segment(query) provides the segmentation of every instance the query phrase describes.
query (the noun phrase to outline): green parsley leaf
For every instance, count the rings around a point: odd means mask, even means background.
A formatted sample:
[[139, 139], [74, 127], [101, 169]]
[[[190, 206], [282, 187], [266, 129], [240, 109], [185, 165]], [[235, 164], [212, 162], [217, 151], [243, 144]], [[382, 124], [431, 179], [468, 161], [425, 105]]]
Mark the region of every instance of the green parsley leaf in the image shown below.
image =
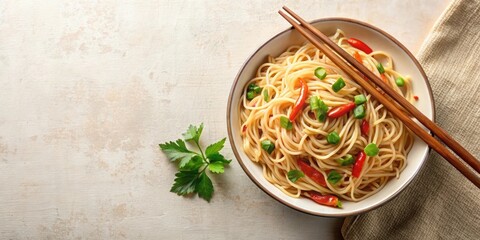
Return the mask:
[[271, 141], [267, 139], [268, 140], [263, 140], [261, 143], [261, 147], [270, 154], [274, 151], [275, 147], [275, 144]]
[[280, 123], [281, 127], [286, 128], [284, 129], [291, 130], [293, 127], [292, 122], [286, 117], [285, 116], [281, 116], [280, 119]]
[[208, 201], [209, 202], [212, 197], [212, 195], [214, 191], [213, 185], [210, 179], [205, 172], [202, 172], [199, 177], [198, 181], [195, 186], [195, 191], [197, 191], [199, 196], [200, 197]]
[[218, 153], [217, 153], [210, 155], [208, 158], [210, 162], [210, 163], [208, 166], [208, 167], [211, 172], [219, 174], [224, 172], [224, 166], [230, 164], [231, 160], [227, 160], [224, 156]]
[[190, 125], [186, 132], [182, 134], [184, 138], [186, 141], [193, 140], [197, 143], [199, 142], [199, 139], [203, 130], [203, 129], [204, 126], [202, 122], [198, 128], [196, 126]]
[[174, 183], [170, 191], [176, 193], [178, 194], [176, 195], [185, 195], [194, 192], [197, 184], [198, 176], [198, 171], [181, 171], [174, 175], [177, 177], [174, 179]]
[[180, 170], [185, 171], [197, 171], [205, 164], [201, 156], [197, 155], [196, 155], [186, 164], [182, 167], [180, 167]]
[[331, 170], [329, 173], [327, 178], [328, 182], [333, 183], [331, 184], [335, 184], [337, 183], [342, 179], [342, 175], [335, 171], [336, 170]]
[[[199, 143], [201, 134], [203, 130], [203, 123], [198, 126], [199, 127], [191, 125], [183, 135], [185, 141], [181, 139], [174, 141], [159, 144], [160, 148], [172, 162], [180, 160], [178, 166], [179, 170], [175, 175], [174, 183], [170, 190], [178, 195], [184, 195], [192, 193], [198, 193], [198, 196], [210, 202], [214, 190], [212, 182], [207, 173], [207, 168], [210, 172], [219, 174], [224, 172], [226, 165], [230, 164], [231, 160], [226, 159], [219, 151], [223, 149], [226, 138], [224, 138], [217, 142], [208, 146], [205, 152], [202, 151], [202, 148]], [[197, 153], [188, 149], [185, 142], [193, 140], [201, 153]]]
[[225, 159], [225, 158], [222, 154], [218, 153], [214, 154], [213, 154], [209, 156], [208, 157], [208, 158], [210, 162], [211, 163], [220, 162], [224, 164], [228, 164], [233, 160], [229, 160]]
[[172, 161], [180, 160], [179, 166], [180, 168], [186, 165], [192, 158], [193, 157], [197, 155], [196, 153], [192, 152], [186, 148], [185, 143], [183, 140], [179, 139], [175, 142], [171, 141], [172, 142], [167, 142], [159, 145], [162, 151], [166, 154], [168, 158]]
[[288, 179], [292, 182], [295, 182], [300, 178], [305, 176], [303, 172], [299, 170], [292, 170], [287, 173], [287, 174]]
[[220, 162], [213, 162], [215, 163], [211, 163], [208, 165], [208, 169], [212, 172], [215, 173], [220, 174], [224, 172], [224, 163]]
[[219, 152], [224, 146], [224, 144], [226, 140], [226, 138], [224, 138], [219, 141], [215, 143], [210, 145], [206, 148], [205, 153], [207, 157], [211, 155]]

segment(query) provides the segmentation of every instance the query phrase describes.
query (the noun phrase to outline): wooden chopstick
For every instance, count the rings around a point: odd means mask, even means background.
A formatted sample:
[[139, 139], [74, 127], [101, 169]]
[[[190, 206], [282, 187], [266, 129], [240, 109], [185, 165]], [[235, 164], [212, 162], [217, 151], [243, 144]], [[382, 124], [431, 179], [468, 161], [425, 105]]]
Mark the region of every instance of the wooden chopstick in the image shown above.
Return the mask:
[[[475, 185], [480, 189], [480, 178], [477, 173], [480, 171], [480, 162], [442, 129], [424, 115], [405, 99], [397, 93], [381, 80], [332, 41], [317, 29], [312, 26], [286, 7], [282, 8], [303, 25], [301, 25], [281, 11], [278, 12], [283, 17], [308, 40], [325, 54], [328, 58], [349, 75], [361, 86], [391, 112], [395, 116], [401, 120], [409, 129], [447, 160]], [[453, 154], [442, 144], [417, 124], [391, 101], [381, 93], [368, 81], [364, 80], [363, 76], [367, 77], [412, 115], [416, 118], [436, 135], [449, 147], [471, 166], [476, 172], [472, 171], [465, 163], [460, 160]], [[345, 59], [340, 58], [339, 55]]]
[[471, 154], [457, 142], [452, 137], [436, 124], [428, 118], [403, 97], [382, 81], [362, 64], [357, 61], [345, 51], [332, 41], [326, 36], [287, 7], [285, 5], [283, 9], [310, 31], [320, 38], [322, 42], [326, 44], [331, 48], [349, 63], [369, 78], [386, 93], [391, 97], [426, 127], [430, 130], [459, 156], [467, 162], [475, 171], [480, 172], [480, 162]]

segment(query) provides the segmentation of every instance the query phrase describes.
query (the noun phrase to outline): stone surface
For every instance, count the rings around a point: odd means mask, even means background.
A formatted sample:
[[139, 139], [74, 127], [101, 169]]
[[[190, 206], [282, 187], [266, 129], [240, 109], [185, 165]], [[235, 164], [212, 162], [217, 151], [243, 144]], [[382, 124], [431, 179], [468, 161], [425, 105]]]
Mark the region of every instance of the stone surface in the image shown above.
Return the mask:
[[[169, 192], [175, 168], [158, 149], [158, 143], [176, 139], [190, 123], [205, 123], [204, 144], [226, 136], [225, 109], [230, 86], [241, 64], [262, 43], [289, 25], [276, 13], [284, 3], [307, 19], [335, 16], [351, 17], [371, 23], [391, 33], [415, 53], [434, 22], [448, 4], [449, 0], [431, 1], [400, 0], [384, 1], [285, 1], [149, 1], [24, 1], [2, 0], [0, 4], [0, 80], [2, 88], [0, 98], [0, 233], [1, 239], [191, 239], [321, 239], [338, 238], [341, 219], [320, 218], [297, 212], [276, 202], [253, 184], [235, 161], [223, 176], [214, 176], [216, 192], [210, 204], [196, 197], [181, 198]], [[233, 159], [233, 154], [228, 143], [224, 154]]]

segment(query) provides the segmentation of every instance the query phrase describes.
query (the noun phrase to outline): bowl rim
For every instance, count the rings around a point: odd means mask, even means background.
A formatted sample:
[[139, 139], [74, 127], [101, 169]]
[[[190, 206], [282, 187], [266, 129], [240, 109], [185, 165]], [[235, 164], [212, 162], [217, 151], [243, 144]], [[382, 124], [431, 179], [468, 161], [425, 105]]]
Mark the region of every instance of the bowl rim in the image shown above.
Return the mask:
[[[300, 212], [316, 216], [327, 217], [344, 217], [358, 215], [375, 209], [389, 202], [405, 189], [417, 176], [419, 172], [425, 165], [428, 157], [431, 151], [431, 147], [427, 145], [428, 149], [427, 153], [423, 162], [414, 172], [411, 178], [406, 181], [397, 191], [390, 196], [379, 203], [365, 208], [361, 210], [353, 211], [343, 214], [325, 214], [301, 208], [285, 201], [280, 197], [270, 191], [259, 182], [257, 180], [247, 168], [239, 154], [238, 150], [233, 143], [233, 135], [231, 123], [230, 114], [232, 107], [233, 95], [236, 88], [241, 74], [254, 55], [261, 49], [279, 36], [289, 31], [294, 31], [293, 26], [284, 30], [270, 38], [264, 43], [259, 46], [244, 62], [236, 75], [228, 96], [227, 109], [226, 115], [228, 136], [231, 147], [237, 161], [252, 182], [264, 192], [271, 197], [286, 206]], [[428, 78], [423, 68], [415, 57], [404, 45], [391, 35], [381, 29], [370, 24], [356, 19], [341, 17], [330, 17], [326, 18], [321, 18], [308, 22], [311, 24], [322, 22], [327, 22], [340, 21], [353, 23], [370, 29], [377, 32], [386, 37], [405, 52], [415, 65], [422, 76], [426, 84], [429, 96], [432, 101], [430, 102], [432, 111], [432, 121], [435, 122], [435, 102], [430, 83]]]

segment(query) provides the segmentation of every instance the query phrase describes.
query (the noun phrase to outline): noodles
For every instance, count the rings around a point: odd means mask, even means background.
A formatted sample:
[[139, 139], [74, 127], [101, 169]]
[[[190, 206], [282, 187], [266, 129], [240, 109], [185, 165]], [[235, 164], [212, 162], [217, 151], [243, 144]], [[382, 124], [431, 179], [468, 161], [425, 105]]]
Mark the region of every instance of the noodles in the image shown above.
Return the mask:
[[[243, 148], [248, 157], [262, 166], [264, 177], [287, 195], [297, 197], [315, 192], [325, 195], [334, 195], [349, 201], [360, 201], [380, 190], [392, 178], [398, 177], [407, 164], [406, 157], [413, 144], [413, 136], [401, 121], [391, 115], [378, 101], [373, 98], [315, 47], [309, 43], [302, 46], [292, 46], [276, 58], [269, 57], [267, 62], [260, 66], [255, 77], [249, 82], [249, 86], [244, 95], [240, 109]], [[393, 60], [387, 52], [377, 51], [367, 54], [349, 45], [344, 33], [338, 29], [336, 34], [330, 38], [352, 55], [359, 53], [364, 66], [380, 77], [377, 65], [381, 62], [385, 71], [382, 77], [386, 83], [409, 101], [413, 101], [411, 81], [393, 70]], [[317, 96], [329, 109], [350, 104], [353, 108], [354, 97], [362, 94], [367, 98], [363, 105], [366, 116], [362, 119], [356, 119], [352, 110], [338, 118], [326, 117], [325, 121], [320, 121], [317, 112], [312, 110], [308, 101]], [[352, 177], [353, 163], [343, 166], [338, 159], [346, 159], [348, 153], [358, 160], [359, 153], [370, 143], [375, 143], [379, 150], [378, 155], [365, 158], [358, 177]], [[285, 119], [290, 117], [303, 88], [299, 79], [305, 80], [308, 88], [307, 103], [301, 106], [300, 111], [291, 124]], [[293, 182], [288, 177], [288, 173], [293, 170], [301, 170], [306, 175]], [[338, 92], [333, 91], [332, 86], [340, 77], [344, 80], [345, 86]], [[332, 132], [336, 132], [340, 138], [338, 144], [328, 143], [327, 138]], [[324, 68], [328, 74], [323, 80], [313, 74], [318, 67]], [[398, 77], [402, 78], [404, 85], [400, 87], [395, 83]], [[325, 181], [314, 176], [316, 171]], [[272, 147], [271, 153], [266, 151], [267, 147]]]

